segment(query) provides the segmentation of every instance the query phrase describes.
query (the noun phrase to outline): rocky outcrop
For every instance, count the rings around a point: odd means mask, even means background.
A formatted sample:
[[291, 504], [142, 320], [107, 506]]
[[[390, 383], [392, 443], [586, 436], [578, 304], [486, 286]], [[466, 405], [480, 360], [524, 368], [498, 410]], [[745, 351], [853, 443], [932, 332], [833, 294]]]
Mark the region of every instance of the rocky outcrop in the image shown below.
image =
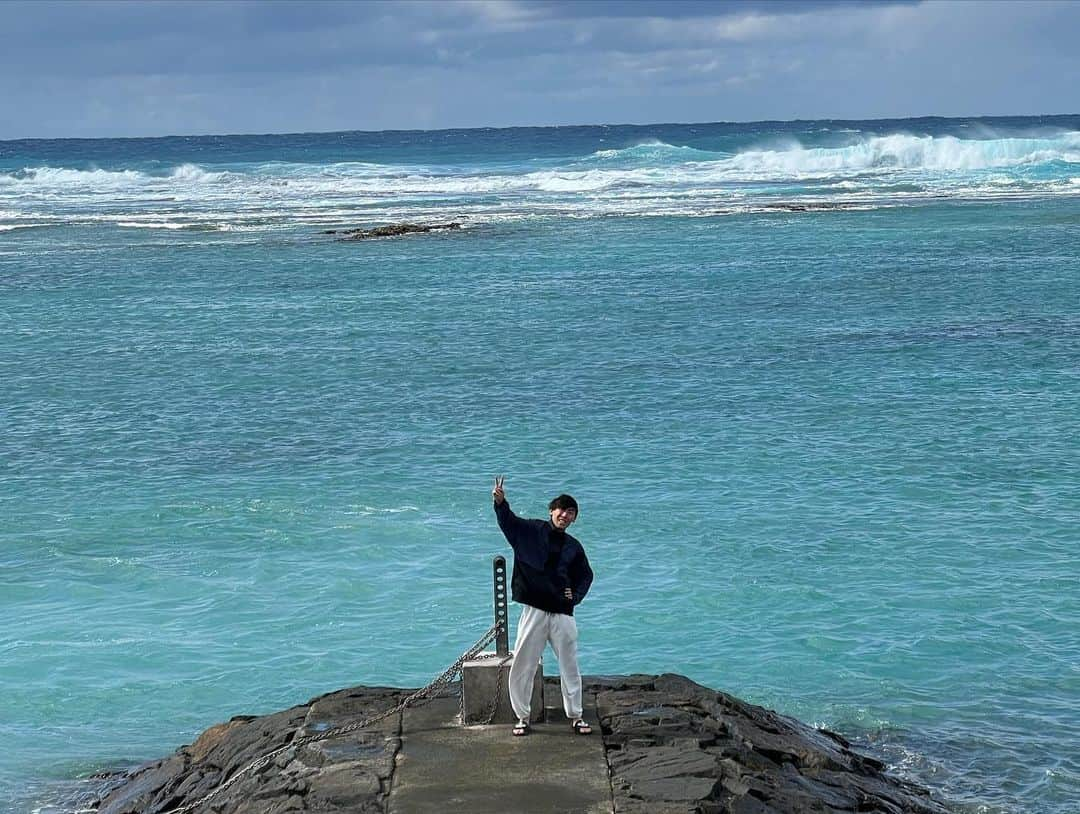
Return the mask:
[[765, 203], [761, 205], [762, 210], [772, 211], [795, 212], [841, 211], [861, 208], [856, 204], [845, 202], [813, 201], [796, 203], [784, 202]]
[[[676, 675], [585, 678], [586, 697], [594, 702], [609, 772], [613, 811], [622, 814], [786, 814], [809, 812], [880, 812], [884, 814], [946, 814], [947, 810], [919, 787], [890, 775], [879, 761], [856, 752], [844, 738], [715, 691]], [[268, 716], [239, 717], [207, 729], [194, 743], [165, 758], [108, 779], [93, 807], [101, 814], [159, 814], [194, 802], [260, 756], [305, 736], [325, 731], [393, 707], [408, 694], [403, 689], [355, 687], [313, 699], [306, 704]], [[261, 769], [244, 775], [199, 810], [221, 814], [275, 814], [287, 812], [385, 812], [390, 794], [402, 735], [401, 715], [395, 715], [365, 730], [287, 750]]]
[[401, 236], [416, 233], [427, 233], [435, 231], [458, 230], [463, 225], [459, 222], [449, 222], [440, 224], [420, 224], [406, 223], [394, 224], [372, 228], [359, 228], [344, 230], [326, 230], [322, 234], [340, 235], [339, 240], [348, 241]]
[[943, 814], [948, 810], [930, 798], [927, 791], [888, 774], [881, 762], [854, 751], [844, 738], [697, 684], [679, 675], [662, 675], [588, 680], [587, 687], [594, 692], [610, 771], [615, 812], [622, 814], [783, 814], [798, 812], [881, 812], [885, 814]]
[[[108, 784], [92, 807], [103, 814], [131, 814], [170, 811], [199, 800], [259, 757], [297, 739], [349, 723], [395, 706], [409, 694], [404, 690], [358, 687], [318, 697], [300, 706], [262, 717], [240, 716], [206, 730], [195, 742], [166, 757], [104, 780]], [[394, 758], [400, 748], [401, 720], [398, 714], [362, 731], [289, 750], [259, 770], [246, 774], [199, 810], [243, 814], [271, 814], [296, 811], [351, 812], [382, 812], [393, 773]]]

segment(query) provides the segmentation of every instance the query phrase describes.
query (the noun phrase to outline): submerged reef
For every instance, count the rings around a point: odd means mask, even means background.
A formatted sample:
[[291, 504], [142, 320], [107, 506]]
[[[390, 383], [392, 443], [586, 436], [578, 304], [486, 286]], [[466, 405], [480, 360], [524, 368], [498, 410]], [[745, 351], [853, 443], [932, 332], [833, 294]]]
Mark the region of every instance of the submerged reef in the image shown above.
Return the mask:
[[461, 228], [462, 222], [448, 222], [439, 224], [422, 224], [406, 223], [394, 224], [372, 228], [358, 228], [342, 230], [325, 230], [322, 234], [341, 235], [337, 240], [348, 241], [400, 236], [417, 233], [427, 233], [437, 231], [456, 230]]

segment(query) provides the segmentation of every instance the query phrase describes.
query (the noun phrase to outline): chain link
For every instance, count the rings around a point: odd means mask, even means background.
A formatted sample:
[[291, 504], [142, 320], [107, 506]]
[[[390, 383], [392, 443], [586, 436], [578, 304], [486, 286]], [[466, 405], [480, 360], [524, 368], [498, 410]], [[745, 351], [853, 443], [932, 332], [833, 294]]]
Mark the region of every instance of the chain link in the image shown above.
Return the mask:
[[[309, 744], [342, 736], [366, 727], [399, 713], [413, 704], [427, 702], [451, 682], [461, 670], [464, 663], [476, 659], [488, 645], [494, 641], [503, 623], [497, 622], [471, 647], [459, 656], [453, 664], [426, 686], [412, 693], [392, 708], [347, 725], [297, 739], [257, 758], [233, 774], [230, 778], [196, 801], [168, 811], [162, 814], [188, 814], [200, 807], [250, 773], [262, 769], [282, 754]], [[505, 657], [500, 667], [500, 681], [497, 681], [492, 706], [485, 723], [490, 723], [497, 707], [502, 668], [509, 657]]]

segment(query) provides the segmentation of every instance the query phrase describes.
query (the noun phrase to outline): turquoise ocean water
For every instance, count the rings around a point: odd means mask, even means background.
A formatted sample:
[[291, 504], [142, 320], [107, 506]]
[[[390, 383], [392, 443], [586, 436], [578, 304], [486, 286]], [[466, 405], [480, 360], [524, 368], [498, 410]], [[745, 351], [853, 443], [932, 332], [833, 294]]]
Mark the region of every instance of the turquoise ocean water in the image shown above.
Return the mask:
[[[90, 775], [164, 755], [230, 715], [268, 712], [353, 683], [421, 686], [489, 626], [489, 558], [504, 549], [490, 510], [491, 479], [501, 473], [516, 511], [539, 516], [551, 495], [570, 490], [583, 506], [577, 528], [598, 578], [579, 614], [585, 672], [674, 672], [844, 733], [967, 812], [1080, 812], [1080, 563], [1080, 117], [677, 125], [0, 143], [0, 811], [69, 812], [93, 786]], [[461, 231], [356, 243], [337, 242], [321, 230], [402, 221], [463, 221]]]

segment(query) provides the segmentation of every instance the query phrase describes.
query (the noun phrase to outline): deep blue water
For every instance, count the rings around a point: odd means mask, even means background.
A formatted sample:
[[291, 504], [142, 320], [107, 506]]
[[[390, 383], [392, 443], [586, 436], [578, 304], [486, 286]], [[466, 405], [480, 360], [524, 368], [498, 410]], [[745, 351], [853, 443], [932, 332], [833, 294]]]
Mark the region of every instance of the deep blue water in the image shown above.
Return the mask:
[[[490, 511], [491, 477], [503, 473], [516, 511], [539, 516], [551, 495], [570, 490], [583, 506], [577, 529], [598, 577], [579, 614], [585, 672], [674, 672], [847, 734], [965, 811], [1075, 814], [1080, 793], [1080, 607], [1076, 550], [1080, 487], [1080, 117], [1025, 119], [720, 124], [0, 143], [0, 607], [5, 623], [0, 633], [0, 809], [51, 812], [88, 788], [87, 775], [161, 756], [232, 714], [267, 712], [352, 683], [422, 685], [488, 627], [490, 557], [504, 548]], [[463, 221], [463, 230], [359, 243], [337, 242], [322, 230], [403, 221]]]

